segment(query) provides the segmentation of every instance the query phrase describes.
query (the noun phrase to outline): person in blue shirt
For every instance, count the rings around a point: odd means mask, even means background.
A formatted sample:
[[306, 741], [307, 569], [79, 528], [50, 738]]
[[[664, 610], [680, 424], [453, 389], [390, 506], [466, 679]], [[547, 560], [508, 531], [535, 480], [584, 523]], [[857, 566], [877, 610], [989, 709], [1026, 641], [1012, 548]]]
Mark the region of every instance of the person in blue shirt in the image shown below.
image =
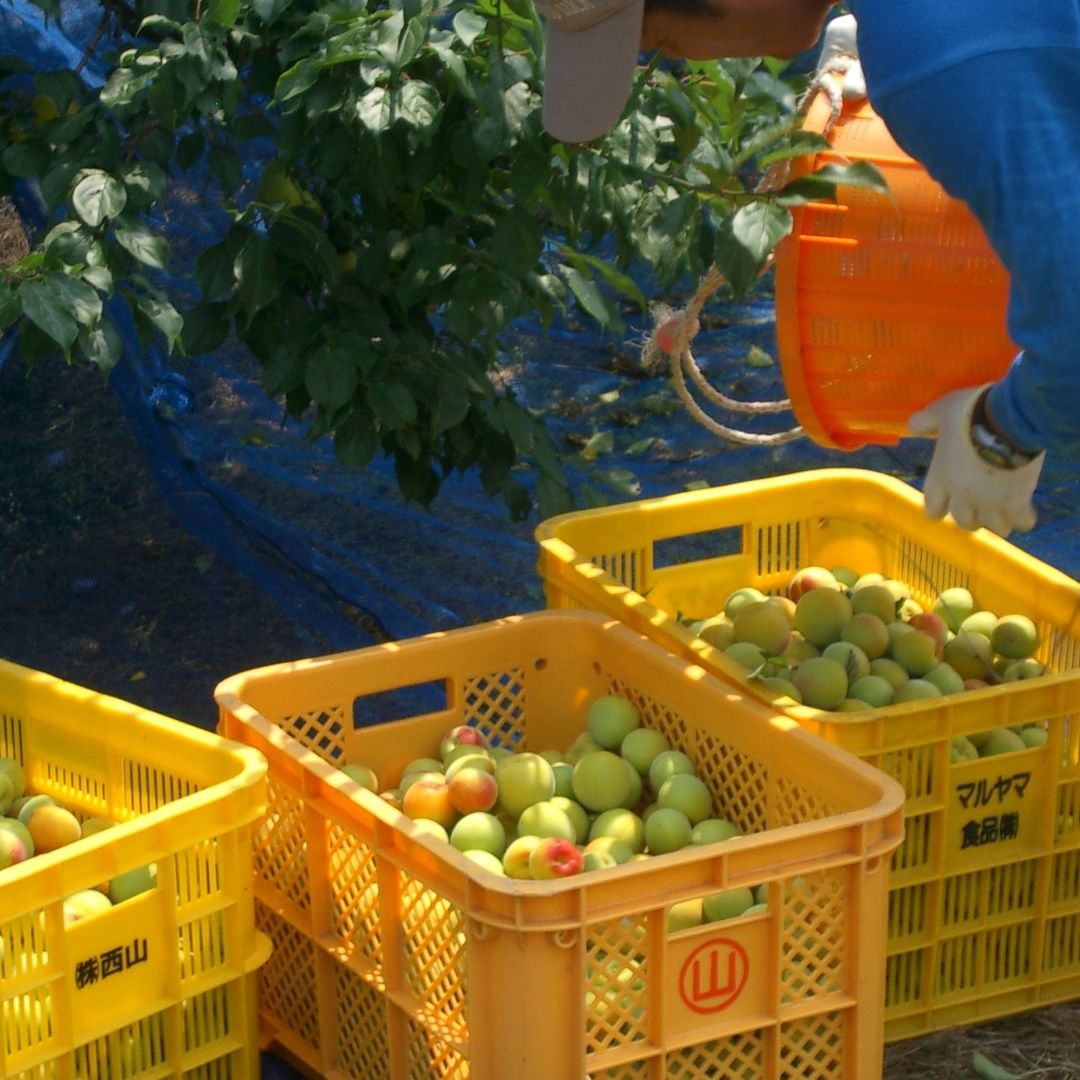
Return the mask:
[[[870, 102], [898, 143], [951, 195], [969, 205], [1010, 276], [1008, 328], [1020, 350], [1005, 377], [996, 382], [949, 393], [909, 418], [912, 435], [937, 437], [924, 488], [926, 511], [934, 519], [949, 513], [965, 528], [987, 527], [1003, 535], [1034, 527], [1032, 499], [1046, 453], [1080, 458], [1080, 160], [1080, 0], [848, 0], [857, 28], [857, 52]], [[578, 142], [598, 137], [617, 122], [627, 102], [641, 49], [689, 59], [767, 55], [791, 58], [819, 41], [834, 0], [536, 0], [547, 25], [543, 122], [553, 137]]]

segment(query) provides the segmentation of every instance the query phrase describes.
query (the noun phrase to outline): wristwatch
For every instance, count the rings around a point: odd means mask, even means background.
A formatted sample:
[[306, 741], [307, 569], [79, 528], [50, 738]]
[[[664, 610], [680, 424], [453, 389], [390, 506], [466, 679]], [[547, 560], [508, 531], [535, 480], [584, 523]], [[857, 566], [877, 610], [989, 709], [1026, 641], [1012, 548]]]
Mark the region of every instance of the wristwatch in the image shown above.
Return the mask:
[[972, 411], [969, 431], [971, 443], [976, 453], [982, 460], [995, 467], [1006, 470], [1014, 470], [1030, 463], [1038, 456], [1039, 452], [1027, 451], [1015, 446], [993, 426], [987, 412], [986, 401], [989, 391], [987, 387], [976, 401]]

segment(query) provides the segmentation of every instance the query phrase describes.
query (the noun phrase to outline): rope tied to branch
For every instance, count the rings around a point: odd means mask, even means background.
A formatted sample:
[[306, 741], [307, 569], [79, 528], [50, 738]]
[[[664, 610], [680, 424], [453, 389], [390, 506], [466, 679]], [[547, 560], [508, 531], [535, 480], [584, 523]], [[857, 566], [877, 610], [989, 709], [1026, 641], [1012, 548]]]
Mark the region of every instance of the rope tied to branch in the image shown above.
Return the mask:
[[[717, 267], [711, 266], [693, 297], [681, 310], [657, 303], [653, 309], [654, 327], [643, 348], [642, 361], [646, 369], [655, 370], [668, 364], [678, 396], [691, 417], [712, 433], [734, 442], [749, 445], [779, 445], [806, 436], [801, 424], [772, 434], [754, 433], [731, 427], [710, 417], [696, 401], [687, 382], [687, 377], [704, 400], [715, 407], [742, 414], [760, 415], [791, 411], [790, 399], [767, 401], [740, 401], [726, 396], [708, 382], [692, 352], [691, 343], [700, 329], [699, 315], [707, 299], [725, 283]], [[854, 41], [854, 24], [836, 20], [836, 36], [797, 106], [797, 113], [804, 116], [818, 93], [824, 93], [830, 100], [830, 116], [823, 133], [827, 135], [841, 117], [844, 99], [865, 97], [865, 85]], [[759, 193], [777, 190], [787, 182], [791, 161], [786, 159], [767, 169], [754, 190]], [[762, 269], [763, 273], [772, 263], [771, 255]]]
[[725, 283], [717, 267], [711, 266], [692, 298], [682, 309], [674, 310], [665, 305], [657, 305], [653, 311], [655, 325], [643, 348], [642, 361], [647, 368], [657, 368], [668, 364], [676, 390], [685, 408], [695, 420], [713, 434], [735, 442], [753, 445], [776, 445], [794, 440], [806, 434], [800, 426], [776, 433], [754, 433], [730, 427], [709, 416], [696, 401], [687, 383], [687, 375], [703, 399], [716, 407], [743, 414], [759, 415], [790, 411], [790, 400], [746, 402], [730, 398], [711, 385], [702, 372], [692, 352], [691, 343], [700, 329], [700, 313], [707, 299]]

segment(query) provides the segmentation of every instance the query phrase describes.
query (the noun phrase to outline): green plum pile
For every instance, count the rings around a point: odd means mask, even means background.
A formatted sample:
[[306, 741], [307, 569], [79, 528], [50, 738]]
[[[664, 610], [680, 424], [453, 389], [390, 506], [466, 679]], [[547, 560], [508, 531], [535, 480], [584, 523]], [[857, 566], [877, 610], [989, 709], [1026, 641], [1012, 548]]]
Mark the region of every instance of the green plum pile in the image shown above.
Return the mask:
[[[40, 855], [60, 849], [112, 826], [116, 823], [105, 816], [81, 819], [69, 809], [59, 804], [50, 795], [30, 793], [26, 787], [25, 771], [20, 763], [11, 757], [0, 757], [0, 882], [4, 870]], [[64, 899], [63, 910], [65, 925], [105, 910], [154, 886], [157, 868], [151, 863], [117, 875], [93, 888], [79, 890]]]
[[941, 589], [928, 608], [918, 603], [908, 583], [873, 572], [861, 574], [844, 567], [806, 566], [793, 573], [783, 594], [767, 595], [752, 586], [735, 589], [727, 597], [722, 611], [705, 618], [685, 621], [690, 630], [746, 669], [761, 684], [806, 706], [827, 711], [861, 711], [918, 700], [935, 698], [1041, 676], [1047, 668], [1034, 657], [1041, 641], [1033, 620], [1020, 613], [997, 613], [980, 607], [967, 587]]
[[[589, 707], [585, 727], [568, 747], [525, 752], [490, 746], [479, 729], [459, 724], [445, 733], [435, 755], [410, 760], [395, 788], [382, 787], [373, 768], [359, 763], [342, 766], [344, 773], [412, 819], [415, 826], [449, 844], [492, 873], [522, 880], [550, 880], [616, 866], [738, 836], [741, 829], [718, 813], [710, 789], [698, 774], [694, 762], [659, 730], [645, 726], [638, 710], [624, 695], [610, 694], [596, 698]], [[711, 899], [706, 910], [719, 917], [730, 917], [758, 904], [747, 889], [736, 896]]]

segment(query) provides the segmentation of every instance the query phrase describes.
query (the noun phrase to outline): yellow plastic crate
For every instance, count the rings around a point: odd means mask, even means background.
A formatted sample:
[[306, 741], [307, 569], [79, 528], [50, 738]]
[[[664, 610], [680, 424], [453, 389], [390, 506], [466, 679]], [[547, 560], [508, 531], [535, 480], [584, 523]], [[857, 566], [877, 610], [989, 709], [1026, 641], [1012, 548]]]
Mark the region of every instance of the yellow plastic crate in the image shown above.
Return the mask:
[[[119, 822], [112, 828], [0, 870], [0, 1075], [7, 1080], [163, 1080], [250, 1080], [259, 1073], [255, 969], [268, 957], [269, 940], [254, 928], [251, 835], [266, 806], [266, 763], [254, 751], [184, 724], [27, 668], [0, 661], [0, 754], [22, 762], [30, 791], [50, 795], [82, 819], [101, 815]], [[156, 885], [106, 911], [64, 926], [62, 906], [66, 896], [152, 862], [157, 868]]]
[[[553, 517], [538, 528], [539, 566], [550, 608], [588, 608], [607, 613], [798, 720], [802, 726], [880, 768], [903, 784], [906, 793], [904, 842], [893, 858], [890, 880], [886, 1015], [886, 1042], [1080, 996], [1080, 584], [986, 531], [968, 533], [950, 522], [927, 520], [919, 493], [895, 479], [860, 469], [825, 469]], [[966, 586], [985, 609], [1027, 613], [1038, 625], [1042, 642], [1037, 656], [1058, 674], [947, 697], [891, 706], [868, 713], [831, 713], [795, 705], [747, 679], [745, 670], [677, 622], [677, 616], [716, 613], [732, 589], [749, 584], [767, 593], [782, 592], [795, 569], [812, 564], [878, 571], [908, 583], [924, 604], [949, 586]], [[1050, 735], [1046, 747], [955, 765], [948, 763], [953, 736], [1024, 722], [1046, 724]]]
[[[270, 764], [270, 808], [256, 842], [257, 916], [276, 946], [261, 976], [260, 1013], [267, 1039], [310, 1075], [358, 1080], [611, 1080], [621, 1077], [734, 1077], [756, 1080], [875, 1080], [881, 1075], [884, 931], [887, 864], [900, 838], [903, 795], [896, 783], [619, 625], [591, 613], [538, 613], [315, 660], [276, 665], [229, 678], [217, 688], [222, 733], [260, 749]], [[628, 694], [652, 726], [692, 756], [718, 802], [750, 836], [554, 881], [518, 881], [489, 873], [350, 780], [335, 765], [366, 762], [390, 785], [411, 759], [436, 753], [441, 735], [456, 723], [474, 724], [495, 744], [523, 750], [566, 747], [583, 728], [588, 704], [604, 692]], [[771, 882], [768, 912], [669, 934], [668, 906], [728, 887]]]

